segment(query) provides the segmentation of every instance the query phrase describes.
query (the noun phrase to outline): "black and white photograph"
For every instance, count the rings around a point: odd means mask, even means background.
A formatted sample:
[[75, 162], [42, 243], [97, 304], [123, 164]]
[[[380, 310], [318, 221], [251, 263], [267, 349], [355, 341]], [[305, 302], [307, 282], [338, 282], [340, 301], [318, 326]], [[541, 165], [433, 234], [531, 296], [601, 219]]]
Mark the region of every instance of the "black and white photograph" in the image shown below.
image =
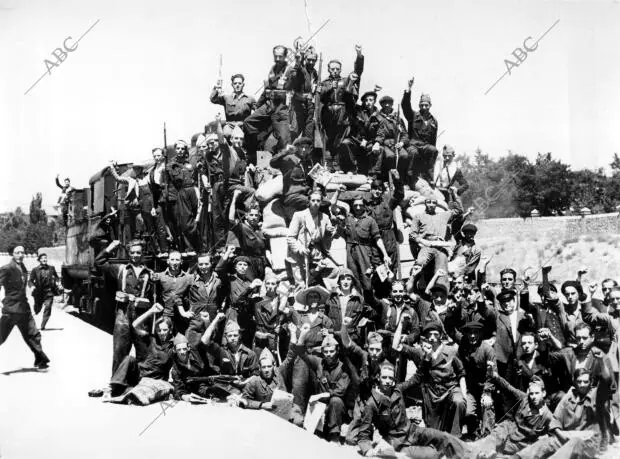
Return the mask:
[[239, 0], [229, 3], [204, 0], [0, 0], [0, 140], [3, 146], [0, 179], [0, 459], [167, 459], [171, 458], [260, 459], [618, 459], [620, 447], [620, 0], [385, 0]]

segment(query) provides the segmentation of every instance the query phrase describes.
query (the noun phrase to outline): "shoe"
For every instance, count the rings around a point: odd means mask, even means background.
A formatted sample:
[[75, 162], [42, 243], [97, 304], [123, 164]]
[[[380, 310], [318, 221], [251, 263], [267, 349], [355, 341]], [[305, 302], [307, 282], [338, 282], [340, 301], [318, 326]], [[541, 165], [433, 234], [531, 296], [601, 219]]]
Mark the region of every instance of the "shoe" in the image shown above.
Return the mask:
[[49, 369], [49, 362], [37, 362], [39, 363], [35, 363], [35, 368], [37, 368], [39, 370], [45, 370]]

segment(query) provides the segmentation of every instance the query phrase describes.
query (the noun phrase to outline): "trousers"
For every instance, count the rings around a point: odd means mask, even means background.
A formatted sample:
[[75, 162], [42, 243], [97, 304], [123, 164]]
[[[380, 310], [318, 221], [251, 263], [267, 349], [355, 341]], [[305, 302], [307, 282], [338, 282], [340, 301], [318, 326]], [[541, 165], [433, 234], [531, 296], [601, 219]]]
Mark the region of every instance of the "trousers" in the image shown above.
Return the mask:
[[9, 313], [3, 312], [0, 318], [0, 345], [2, 345], [8, 338], [13, 328], [17, 326], [24, 340], [35, 356], [35, 366], [44, 363], [48, 363], [49, 359], [42, 349], [40, 332], [37, 328], [33, 317], [30, 312], [22, 313]]

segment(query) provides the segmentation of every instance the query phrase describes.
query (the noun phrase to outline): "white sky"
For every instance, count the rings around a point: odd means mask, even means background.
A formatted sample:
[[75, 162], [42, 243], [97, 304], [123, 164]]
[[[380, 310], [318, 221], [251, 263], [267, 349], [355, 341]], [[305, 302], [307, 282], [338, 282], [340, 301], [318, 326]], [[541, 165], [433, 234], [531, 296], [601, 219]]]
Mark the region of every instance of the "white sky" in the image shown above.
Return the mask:
[[[162, 124], [167, 121], [169, 143], [179, 138], [187, 140], [221, 109], [207, 100], [217, 76], [218, 55], [223, 52], [225, 85], [233, 72], [246, 74], [246, 92], [255, 93], [271, 66], [271, 47], [280, 43], [290, 46], [297, 36], [309, 37], [303, 0], [240, 0], [230, 3], [199, 0], [120, 0], [86, 1], [0, 0], [0, 137], [3, 147], [0, 174], [0, 212], [29, 204], [32, 194], [41, 190], [48, 209], [59, 195], [53, 181], [56, 173], [71, 177], [75, 187], [86, 187], [90, 176], [113, 160], [128, 161], [147, 159], [153, 146], [162, 144]], [[315, 39], [325, 61], [340, 57], [346, 74], [352, 70], [355, 43], [362, 44], [366, 60], [362, 91], [381, 84], [384, 93], [399, 98], [410, 76], [415, 74], [414, 103], [422, 92], [430, 92], [442, 135], [440, 142], [453, 144], [459, 153], [471, 154], [478, 146], [495, 158], [510, 150], [535, 158], [537, 152], [551, 152], [576, 169], [606, 166], [620, 149], [620, 84], [618, 45], [620, 41], [620, 4], [616, 1], [429, 1], [307, 0], [313, 31], [329, 18], [330, 22]], [[560, 22], [539, 42], [539, 47], [485, 96], [485, 92], [506, 70], [504, 60], [531, 35], [535, 41], [559, 18]], [[100, 21], [60, 66], [54, 68], [27, 95], [23, 94], [46, 70], [44, 60], [70, 35], [74, 43], [96, 20]]]

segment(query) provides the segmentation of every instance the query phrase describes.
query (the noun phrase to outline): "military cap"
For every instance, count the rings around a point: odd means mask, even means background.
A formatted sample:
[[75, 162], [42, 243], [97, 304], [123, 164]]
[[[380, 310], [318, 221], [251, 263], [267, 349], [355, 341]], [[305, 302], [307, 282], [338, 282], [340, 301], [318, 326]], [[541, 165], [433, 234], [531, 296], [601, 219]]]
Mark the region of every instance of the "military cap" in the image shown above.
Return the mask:
[[375, 98], [376, 101], [377, 97], [377, 92], [373, 91], [367, 91], [362, 95], [361, 99], [363, 102], [366, 98], [371, 96]]
[[379, 100], [379, 104], [382, 105], [385, 103], [394, 103], [394, 99], [390, 96], [386, 95], [380, 98], [382, 99]]
[[306, 137], [297, 137], [293, 142], [293, 146], [313, 145], [313, 142], [310, 138]]
[[173, 340], [173, 344], [175, 347], [180, 344], [187, 343], [188, 343], [188, 339], [183, 335], [181, 334], [177, 334]]
[[242, 129], [238, 126], [235, 126], [232, 131], [231, 136], [232, 137], [244, 137], [244, 133]]
[[329, 334], [323, 340], [321, 346], [323, 348], [333, 346], [338, 346], [338, 342], [336, 340], [333, 335]]
[[444, 294], [448, 295], [448, 288], [444, 283], [438, 282], [433, 285], [433, 287], [429, 290], [432, 292], [436, 291], [440, 291], [444, 292]]
[[201, 134], [197, 137], [196, 141], [196, 145], [197, 147], [206, 146], [207, 141], [207, 137], [203, 134]]
[[259, 362], [263, 361], [264, 360], [268, 360], [272, 362], [273, 364], [275, 361], [274, 357], [273, 355], [267, 347], [265, 347], [262, 351], [259, 358]]
[[453, 146], [449, 145], [444, 145], [443, 149], [444, 153], [450, 153], [454, 156], [455, 154], [455, 150]]
[[369, 345], [379, 343], [380, 345], [383, 341], [383, 338], [379, 333], [375, 332], [370, 332], [367, 337], [367, 341]]
[[210, 133], [206, 135], [206, 137], [205, 141], [207, 142], [216, 141], [216, 142], [218, 141], [218, 137], [217, 134], [213, 133]]
[[422, 335], [425, 335], [431, 331], [435, 331], [441, 334], [443, 333], [443, 328], [441, 324], [441, 323], [435, 321], [431, 321], [424, 326], [422, 333]]
[[244, 262], [248, 264], [249, 266], [250, 262], [250, 259], [246, 256], [240, 255], [235, 258], [234, 261], [233, 265], [235, 265], [240, 262]]
[[420, 97], [420, 104], [423, 103], [427, 103], [431, 104], [431, 98], [429, 94], [427, 93], [422, 93]]
[[240, 328], [237, 322], [231, 320], [226, 323], [224, 331], [224, 335], [231, 333], [238, 332], [240, 331]]
[[477, 233], [477, 229], [478, 230], [475, 224], [469, 222], [469, 223], [464, 224], [461, 229], [462, 233], [469, 232]]
[[481, 331], [484, 327], [484, 326], [481, 322], [477, 321], [470, 321], [465, 324], [462, 329], [464, 331]]
[[499, 303], [504, 303], [514, 299], [516, 297], [517, 293], [514, 289], [503, 289], [496, 297]]

